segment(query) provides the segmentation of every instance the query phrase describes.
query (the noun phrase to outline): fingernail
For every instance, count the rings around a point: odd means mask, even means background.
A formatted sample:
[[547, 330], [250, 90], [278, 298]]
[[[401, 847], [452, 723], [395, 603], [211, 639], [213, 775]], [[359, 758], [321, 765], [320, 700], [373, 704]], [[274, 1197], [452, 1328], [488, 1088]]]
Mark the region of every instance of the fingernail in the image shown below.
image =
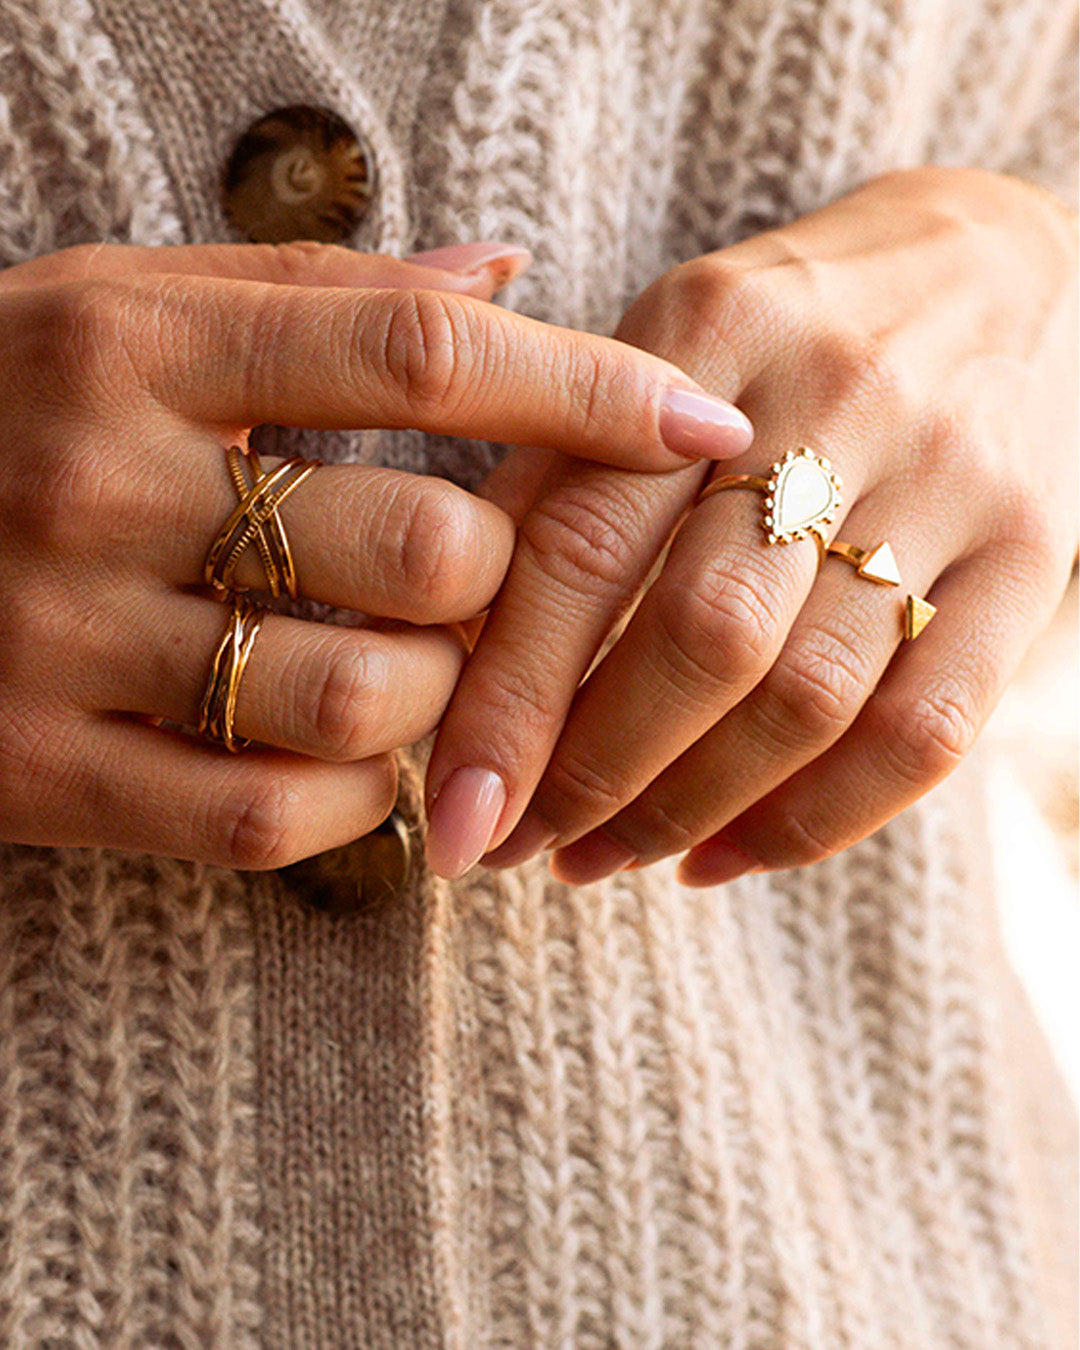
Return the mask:
[[532, 256], [528, 249], [509, 244], [496, 242], [478, 242], [452, 245], [409, 255], [403, 260], [419, 265], [470, 275], [485, 270], [490, 273], [497, 287], [506, 286], [531, 264]]
[[499, 775], [490, 770], [466, 765], [454, 771], [443, 785], [430, 811], [426, 844], [428, 864], [438, 875], [450, 879], [461, 876], [480, 859], [492, 838], [506, 800], [506, 788]]
[[483, 857], [483, 865], [494, 868], [502, 868], [516, 866], [546, 848], [557, 836], [548, 825], [527, 811], [506, 840], [497, 848]]
[[683, 456], [721, 460], [736, 457], [749, 448], [754, 434], [751, 422], [737, 407], [727, 401], [707, 394], [673, 387], [666, 392], [659, 415], [660, 434], [668, 449]]
[[623, 868], [637, 857], [634, 852], [616, 841], [602, 830], [597, 830], [555, 852], [551, 860], [551, 870], [558, 880], [574, 885], [581, 885], [600, 880]]
[[704, 887], [723, 884], [750, 872], [761, 870], [761, 864], [727, 838], [721, 832], [702, 842], [687, 853], [679, 863], [676, 874], [677, 879], [681, 884], [691, 887]]

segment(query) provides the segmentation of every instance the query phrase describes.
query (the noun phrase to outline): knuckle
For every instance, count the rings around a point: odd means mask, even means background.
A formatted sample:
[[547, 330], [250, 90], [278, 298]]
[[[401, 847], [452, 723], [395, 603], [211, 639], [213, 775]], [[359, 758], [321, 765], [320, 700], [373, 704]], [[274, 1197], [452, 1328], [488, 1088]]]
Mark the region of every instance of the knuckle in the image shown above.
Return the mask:
[[489, 726], [513, 726], [515, 731], [514, 744], [523, 745], [538, 743], [549, 735], [558, 710], [546, 685], [544, 671], [536, 666], [535, 653], [527, 647], [523, 649], [508, 643], [499, 654], [498, 662], [477, 669], [475, 689], [469, 692], [476, 705], [485, 708]]
[[777, 627], [764, 587], [756, 586], [753, 579], [732, 569], [712, 567], [693, 584], [668, 586], [658, 598], [657, 619], [665, 662], [677, 680], [691, 687], [737, 684], [768, 669]]
[[139, 328], [132, 314], [139, 301], [140, 289], [121, 279], [94, 277], [69, 281], [44, 289], [35, 297], [33, 338], [38, 354], [37, 367], [53, 387], [62, 386], [67, 398], [101, 400], [115, 387], [127, 352], [128, 335]]
[[241, 871], [271, 870], [289, 864], [299, 856], [291, 818], [293, 795], [278, 777], [270, 775], [256, 784], [234, 794], [233, 798], [214, 811], [221, 847], [220, 851], [226, 866]]
[[302, 285], [316, 285], [322, 273], [330, 269], [341, 255], [347, 252], [339, 246], [312, 240], [291, 240], [283, 242], [252, 245], [266, 271], [267, 278], [279, 284]]
[[615, 822], [605, 825], [605, 829], [620, 842], [643, 858], [655, 859], [692, 848], [700, 840], [701, 834], [689, 821], [680, 819], [661, 801], [645, 794]]
[[958, 486], [971, 483], [973, 473], [985, 465], [985, 455], [982, 440], [966, 415], [953, 409], [939, 409], [927, 417], [924, 434], [916, 438], [908, 467], [910, 473], [919, 474], [930, 472], [955, 478]]
[[386, 516], [384, 544], [391, 576], [402, 589], [410, 614], [418, 614], [435, 621], [469, 617], [461, 612], [474, 574], [469, 560], [476, 542], [474, 511], [465, 494], [452, 485], [428, 478], [403, 479], [397, 488], [397, 496]]
[[1004, 490], [994, 515], [996, 539], [1002, 551], [1012, 559], [1022, 560], [1034, 574], [1057, 573], [1063, 554], [1063, 540], [1067, 540], [1068, 532], [1061, 529], [1050, 494], [1030, 487], [1013, 484]]
[[455, 297], [434, 291], [409, 290], [395, 293], [384, 306], [381, 359], [382, 373], [410, 409], [422, 414], [451, 411], [455, 403], [466, 394], [463, 354], [468, 345], [470, 323], [466, 307]]
[[869, 673], [853, 642], [834, 637], [825, 644], [819, 639], [782, 654], [763, 679], [754, 700], [754, 710], [759, 727], [784, 748], [803, 748], [830, 743], [852, 722], [869, 689]]
[[951, 772], [969, 752], [978, 734], [978, 720], [966, 697], [953, 690], [925, 690], [915, 699], [890, 707], [878, 708], [878, 717], [883, 730], [882, 745], [893, 769], [901, 781], [926, 788]]
[[714, 366], [727, 364], [733, 377], [737, 379], [735, 334], [745, 343], [748, 335], [759, 331], [773, 309], [773, 300], [765, 285], [752, 271], [713, 259], [695, 259], [677, 266], [647, 288], [629, 308], [615, 335], [620, 339], [655, 349], [656, 332], [674, 334], [691, 333], [696, 341], [709, 338], [710, 361]]
[[574, 390], [574, 406], [580, 410], [580, 433], [585, 437], [604, 435], [612, 429], [612, 411], [624, 393], [629, 394], [631, 390], [627, 380], [625, 390], [620, 390], [620, 374], [626, 374], [625, 366], [608, 367], [597, 351], [590, 347], [574, 347], [570, 355], [570, 382]]
[[518, 536], [537, 559], [545, 574], [575, 589], [585, 586], [589, 593], [623, 587], [628, 579], [637, 550], [635, 523], [623, 499], [586, 482], [565, 485], [536, 504], [523, 522]]
[[851, 404], [865, 403], [882, 408], [894, 408], [905, 400], [900, 366], [889, 350], [887, 342], [865, 333], [833, 328], [817, 336], [811, 345], [809, 358], [812, 365], [816, 389], [827, 407], [844, 408]]
[[380, 654], [368, 647], [342, 640], [335, 648], [321, 668], [310, 704], [311, 710], [310, 723], [320, 755], [335, 760], [349, 761], [365, 758], [378, 726], [377, 712], [386, 690], [386, 665]]
[[806, 814], [789, 810], [777, 810], [770, 814], [766, 848], [760, 851], [760, 861], [766, 868], [781, 869], [808, 866], [831, 857], [843, 847], [844, 842], [832, 837]]
[[117, 537], [124, 534], [130, 522], [134, 485], [127, 481], [120, 465], [97, 445], [82, 442], [73, 444], [56, 443], [45, 452], [39, 464], [12, 484], [8, 504], [13, 530], [39, 554], [54, 560], [76, 554], [84, 557], [98, 555], [104, 547], [114, 548]]
[[674, 268], [649, 287], [628, 313], [628, 318], [636, 319], [639, 313], [653, 324], [658, 319], [686, 325], [695, 332], [713, 329], [724, 332], [746, 305], [753, 303], [745, 272], [732, 265], [704, 259], [694, 259]]
[[574, 754], [563, 752], [555, 757], [549, 765], [534, 802], [534, 808], [551, 828], [561, 833], [577, 826], [583, 820], [606, 819], [618, 811], [625, 798], [611, 781], [610, 772]]

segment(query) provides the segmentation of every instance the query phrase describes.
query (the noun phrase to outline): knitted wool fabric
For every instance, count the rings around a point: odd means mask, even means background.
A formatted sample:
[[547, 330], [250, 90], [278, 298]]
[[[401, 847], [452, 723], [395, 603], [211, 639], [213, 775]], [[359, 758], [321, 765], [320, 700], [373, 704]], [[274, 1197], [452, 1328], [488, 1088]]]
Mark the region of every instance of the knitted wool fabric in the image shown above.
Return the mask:
[[[313, 911], [278, 878], [100, 850], [0, 849], [0, 1343], [7, 1347], [332, 1347], [904, 1348], [1068, 1346], [1072, 1117], [997, 946], [976, 775], [971, 766], [867, 841], [822, 865], [697, 892], [677, 886], [672, 863], [576, 890], [554, 883], [541, 863], [446, 884], [426, 873], [395, 903], [341, 919]], [[932, 161], [1014, 170], [1067, 195], [1074, 152], [1074, 5], [1054, 0], [355, 0], [156, 0], [151, 14], [134, 0], [0, 0], [0, 258], [7, 265], [72, 243], [104, 239], [155, 245], [229, 238], [216, 190], [233, 139], [261, 113], [293, 102], [330, 106], [369, 140], [378, 166], [377, 207], [354, 242], [392, 252], [479, 237], [522, 241], [537, 257], [507, 303], [559, 323], [609, 332], [632, 295], [672, 264], [817, 207], [882, 169]], [[479, 481], [498, 448], [412, 434], [265, 431], [265, 444]], [[402, 812], [421, 830], [422, 751], [402, 756]]]

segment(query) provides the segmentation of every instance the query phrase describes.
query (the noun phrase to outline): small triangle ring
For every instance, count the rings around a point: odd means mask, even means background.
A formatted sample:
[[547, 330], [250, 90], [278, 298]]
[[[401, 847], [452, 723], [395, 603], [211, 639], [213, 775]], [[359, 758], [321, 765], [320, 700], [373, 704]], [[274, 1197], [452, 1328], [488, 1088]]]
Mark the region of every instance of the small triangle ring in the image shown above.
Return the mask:
[[[870, 550], [837, 539], [826, 546], [818, 540], [819, 568], [828, 555], [839, 557], [854, 567], [861, 578], [879, 585], [893, 587], [902, 585], [899, 570], [888, 541], [882, 541]], [[936, 612], [936, 608], [923, 598], [910, 593], [906, 598], [903, 620], [905, 640], [913, 640], [923, 631]]]

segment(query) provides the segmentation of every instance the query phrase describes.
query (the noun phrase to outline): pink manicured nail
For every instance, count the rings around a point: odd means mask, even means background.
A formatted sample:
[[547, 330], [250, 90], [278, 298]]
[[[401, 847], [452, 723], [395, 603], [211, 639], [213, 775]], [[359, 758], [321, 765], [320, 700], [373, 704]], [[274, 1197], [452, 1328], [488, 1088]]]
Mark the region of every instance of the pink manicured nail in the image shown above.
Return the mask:
[[430, 811], [427, 835], [427, 855], [429, 866], [439, 875], [449, 879], [459, 877], [475, 864], [486, 850], [498, 823], [507, 795], [503, 780], [494, 771], [466, 765], [454, 771], [443, 785]]
[[551, 870], [558, 880], [574, 885], [587, 884], [601, 879], [623, 868], [637, 857], [635, 853], [613, 839], [600, 828], [554, 853], [551, 862]]
[[720, 460], [736, 457], [749, 448], [754, 434], [751, 422], [737, 407], [727, 401], [707, 394], [673, 387], [666, 393], [659, 416], [660, 435], [668, 449], [682, 456]]
[[494, 242], [479, 242], [453, 245], [408, 255], [404, 260], [418, 265], [450, 271], [463, 275], [470, 275], [485, 269], [490, 272], [497, 286], [506, 286], [530, 265], [533, 256], [527, 249], [509, 244]]
[[485, 866], [496, 868], [516, 866], [546, 848], [557, 836], [548, 825], [527, 811], [506, 840], [496, 849], [484, 856], [482, 860]]
[[677, 869], [677, 879], [681, 884], [691, 887], [704, 887], [723, 884], [749, 872], [761, 870], [760, 864], [748, 854], [728, 839], [721, 832], [702, 842], [684, 856]]

